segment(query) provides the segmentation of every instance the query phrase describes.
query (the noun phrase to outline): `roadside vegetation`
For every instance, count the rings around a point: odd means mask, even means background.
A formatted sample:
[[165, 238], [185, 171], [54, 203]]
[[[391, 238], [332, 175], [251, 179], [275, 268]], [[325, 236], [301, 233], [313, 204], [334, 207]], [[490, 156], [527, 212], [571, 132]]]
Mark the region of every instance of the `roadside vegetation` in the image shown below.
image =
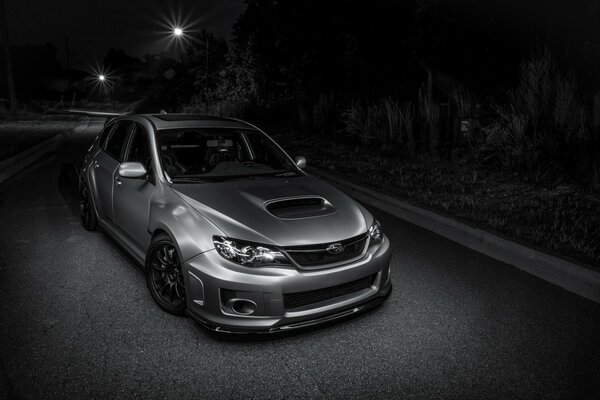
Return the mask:
[[[457, 87], [436, 97], [431, 72], [416, 101], [401, 102], [388, 97], [374, 103], [355, 103], [339, 113], [343, 126], [327, 135], [309, 136], [294, 128], [276, 136], [293, 154], [307, 154], [311, 165], [328, 170], [342, 177], [478, 225], [527, 243], [600, 267], [600, 110], [600, 93], [593, 94], [589, 100], [581, 97], [579, 88], [573, 78], [561, 76], [548, 51], [521, 64], [518, 85], [509, 91], [507, 104], [488, 104], [483, 107], [467, 92]], [[327, 120], [331, 111], [322, 102], [315, 104], [313, 121]]]

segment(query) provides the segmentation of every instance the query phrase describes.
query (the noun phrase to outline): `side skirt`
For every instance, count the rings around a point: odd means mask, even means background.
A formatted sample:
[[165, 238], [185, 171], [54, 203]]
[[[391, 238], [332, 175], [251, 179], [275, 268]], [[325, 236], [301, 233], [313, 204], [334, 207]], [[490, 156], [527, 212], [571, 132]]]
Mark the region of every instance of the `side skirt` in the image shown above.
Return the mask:
[[109, 223], [104, 220], [99, 218], [98, 221], [100, 226], [105, 233], [119, 245], [137, 262], [141, 265], [145, 265], [145, 252], [140, 250], [137, 246], [118, 230]]

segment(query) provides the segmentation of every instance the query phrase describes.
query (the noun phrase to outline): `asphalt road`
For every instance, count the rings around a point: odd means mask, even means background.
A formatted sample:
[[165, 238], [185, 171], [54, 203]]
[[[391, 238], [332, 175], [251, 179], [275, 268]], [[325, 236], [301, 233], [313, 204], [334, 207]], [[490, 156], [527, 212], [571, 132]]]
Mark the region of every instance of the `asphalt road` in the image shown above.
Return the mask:
[[405, 398], [600, 399], [600, 306], [373, 208], [394, 246], [392, 272], [394, 290], [387, 303], [367, 314], [333, 325], [296, 334], [275, 336], [232, 336], [213, 334], [187, 318], [171, 316], [158, 309], [147, 291], [142, 271], [103, 234], [86, 232], [78, 222], [72, 169], [62, 167], [61, 161], [77, 155], [90, 139], [84, 135], [76, 142], [72, 137], [63, 145], [60, 157], [0, 186], [0, 353], [1, 359], [0, 398], [30, 399], [137, 398], [151, 399], [276, 398]]

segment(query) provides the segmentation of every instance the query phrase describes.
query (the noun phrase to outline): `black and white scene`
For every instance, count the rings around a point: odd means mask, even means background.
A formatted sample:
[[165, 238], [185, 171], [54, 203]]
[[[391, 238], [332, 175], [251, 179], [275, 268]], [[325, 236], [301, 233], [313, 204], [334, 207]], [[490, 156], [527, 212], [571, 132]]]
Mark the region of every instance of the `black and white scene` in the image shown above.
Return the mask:
[[600, 399], [600, 0], [0, 0], [0, 400], [79, 399]]

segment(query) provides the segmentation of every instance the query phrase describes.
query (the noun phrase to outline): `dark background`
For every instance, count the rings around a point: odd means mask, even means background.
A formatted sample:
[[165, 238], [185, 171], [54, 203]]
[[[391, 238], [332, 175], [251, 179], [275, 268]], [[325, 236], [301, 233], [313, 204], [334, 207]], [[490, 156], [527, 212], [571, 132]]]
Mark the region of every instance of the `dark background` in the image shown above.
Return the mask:
[[[370, 206], [393, 245], [391, 298], [377, 310], [346, 322], [282, 337], [230, 337], [209, 333], [193, 321], [163, 313], [146, 290], [144, 273], [104, 235], [85, 231], [79, 221], [76, 166], [105, 121], [72, 115], [67, 109], [128, 112], [185, 112], [240, 117], [265, 129], [291, 155], [306, 155], [310, 166], [370, 189], [599, 272], [600, 262], [600, 0], [496, 0], [416, 1], [366, 0], [130, 1], [5, 0], [17, 100], [16, 109], [8, 109], [4, 51], [0, 55], [0, 160], [55, 136], [58, 150], [53, 158], [43, 157], [0, 187], [0, 398], [514, 398], [597, 399], [600, 392], [600, 309], [599, 305]], [[177, 25], [185, 31], [181, 38], [171, 35]]]

